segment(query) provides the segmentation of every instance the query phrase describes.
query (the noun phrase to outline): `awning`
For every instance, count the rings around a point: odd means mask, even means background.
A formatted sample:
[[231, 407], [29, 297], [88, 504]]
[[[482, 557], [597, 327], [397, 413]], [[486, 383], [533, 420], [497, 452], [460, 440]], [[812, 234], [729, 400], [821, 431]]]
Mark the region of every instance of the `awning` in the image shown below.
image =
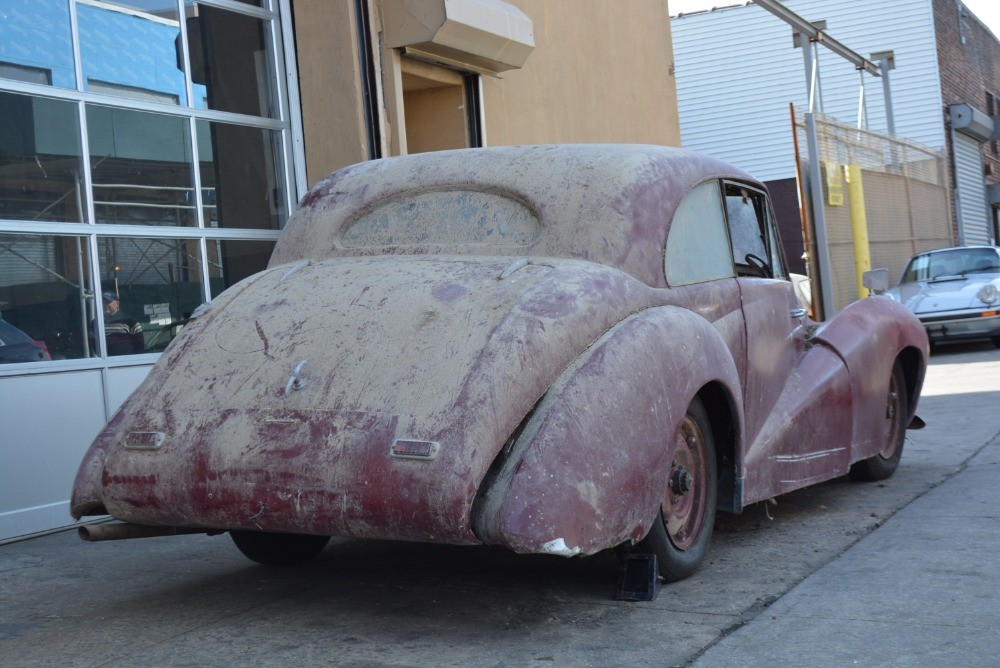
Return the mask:
[[465, 70], [494, 75], [506, 70], [517, 69], [523, 66], [534, 47], [532, 22], [519, 8], [501, 0], [383, 0], [382, 4], [385, 45], [392, 48], [403, 48], [408, 56]]

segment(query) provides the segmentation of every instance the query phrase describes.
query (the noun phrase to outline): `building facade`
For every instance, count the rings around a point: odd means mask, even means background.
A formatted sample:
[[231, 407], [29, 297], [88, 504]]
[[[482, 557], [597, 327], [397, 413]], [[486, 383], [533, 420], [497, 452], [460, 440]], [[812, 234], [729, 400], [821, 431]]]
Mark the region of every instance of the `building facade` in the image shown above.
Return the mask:
[[[960, 2], [953, 0], [934, 0], [933, 11], [938, 56], [942, 102], [953, 112], [958, 111], [952, 105], [966, 105], [981, 114], [985, 127], [979, 133], [968, 127], [959, 129], [953, 120], [954, 113], [945, 114], [945, 122], [949, 130], [946, 137], [948, 153], [953, 158], [949, 162], [949, 175], [954, 186], [955, 236], [962, 243], [996, 243], [1000, 238], [997, 222], [1000, 203], [1000, 144], [994, 136], [1000, 125], [1000, 40]], [[976, 203], [984, 197], [988, 206], [984, 208]]]
[[[683, 146], [725, 158], [766, 181], [778, 204], [776, 212], [791, 265], [801, 255], [801, 221], [796, 194], [796, 166], [789, 103], [804, 111], [810, 105], [801, 49], [793, 47], [792, 28], [760, 7], [750, 3], [672, 18]], [[963, 174], [974, 187], [959, 190], [955, 171], [956, 159], [948, 105], [965, 102], [987, 115], [995, 114], [998, 52], [997, 40], [958, 0], [903, 0], [872, 4], [859, 0], [789, 0], [783, 4], [808, 21], [825, 21], [827, 32], [863, 56], [893, 50], [896, 66], [890, 76], [896, 135], [946, 153], [951, 186], [951, 239], [992, 244], [996, 239], [995, 226], [985, 222], [996, 218], [983, 175], [983, 158], [989, 164], [992, 144], [984, 146], [981, 137], [972, 146]], [[881, 81], [866, 76], [863, 98], [859, 98], [861, 77], [851, 64], [825, 48], [818, 49], [819, 89], [815, 91], [814, 109], [853, 125], [862, 113], [864, 127], [884, 134], [888, 129]], [[725, 104], [707, 104], [711, 99], [725, 100]]]
[[263, 267], [296, 202], [316, 180], [347, 164], [412, 152], [504, 144], [592, 142], [680, 143], [666, 0], [634, 0], [627, 14], [606, 3], [587, 4], [585, 12], [571, 0], [0, 0], [0, 236], [0, 541], [69, 525], [68, 498], [75, 470], [91, 440], [138, 383], [198, 306]]

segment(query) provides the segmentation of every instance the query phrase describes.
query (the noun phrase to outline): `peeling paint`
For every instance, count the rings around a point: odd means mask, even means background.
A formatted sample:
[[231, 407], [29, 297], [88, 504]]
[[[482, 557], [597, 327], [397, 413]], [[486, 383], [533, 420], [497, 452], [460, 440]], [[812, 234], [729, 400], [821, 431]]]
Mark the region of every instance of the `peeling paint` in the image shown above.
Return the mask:
[[541, 545], [539, 551], [545, 553], [569, 558], [578, 555], [581, 551], [579, 547], [569, 548], [566, 544], [563, 538], [557, 538]]

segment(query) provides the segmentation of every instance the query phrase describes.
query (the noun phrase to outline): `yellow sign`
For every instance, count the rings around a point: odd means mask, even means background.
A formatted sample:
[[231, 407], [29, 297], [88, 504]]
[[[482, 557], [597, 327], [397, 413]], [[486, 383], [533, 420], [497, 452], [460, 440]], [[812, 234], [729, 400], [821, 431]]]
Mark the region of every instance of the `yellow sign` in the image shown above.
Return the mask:
[[844, 184], [843, 171], [840, 164], [833, 162], [826, 162], [825, 166], [828, 203], [831, 206], [842, 206], [844, 202]]

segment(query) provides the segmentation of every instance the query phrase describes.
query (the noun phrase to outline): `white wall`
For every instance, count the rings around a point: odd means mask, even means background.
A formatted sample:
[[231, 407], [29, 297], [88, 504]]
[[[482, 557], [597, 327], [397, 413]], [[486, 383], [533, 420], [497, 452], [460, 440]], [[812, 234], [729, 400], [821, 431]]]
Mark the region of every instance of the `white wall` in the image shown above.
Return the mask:
[[[759, 6], [747, 5], [673, 18], [670, 22], [673, 36], [682, 146], [727, 160], [765, 181], [794, 176], [794, 151], [788, 103], [805, 108], [807, 99], [802, 50], [793, 48], [791, 27]], [[945, 139], [931, 0], [894, 0], [890, 2], [867, 2], [863, 0], [787, 0], [782, 3], [808, 21], [827, 20], [827, 31], [843, 44], [866, 57], [876, 51], [895, 50], [896, 68], [890, 76], [897, 135], [940, 149]], [[845, 122], [856, 124], [859, 82], [854, 66], [824, 48], [820, 48], [820, 68], [825, 112]], [[886, 132], [881, 79], [865, 75], [869, 129]]]
[[69, 514], [69, 498], [77, 469], [87, 449], [108, 418], [147, 375], [150, 365], [103, 368], [0, 377], [0, 535], [1, 540], [70, 525], [74, 522]]

